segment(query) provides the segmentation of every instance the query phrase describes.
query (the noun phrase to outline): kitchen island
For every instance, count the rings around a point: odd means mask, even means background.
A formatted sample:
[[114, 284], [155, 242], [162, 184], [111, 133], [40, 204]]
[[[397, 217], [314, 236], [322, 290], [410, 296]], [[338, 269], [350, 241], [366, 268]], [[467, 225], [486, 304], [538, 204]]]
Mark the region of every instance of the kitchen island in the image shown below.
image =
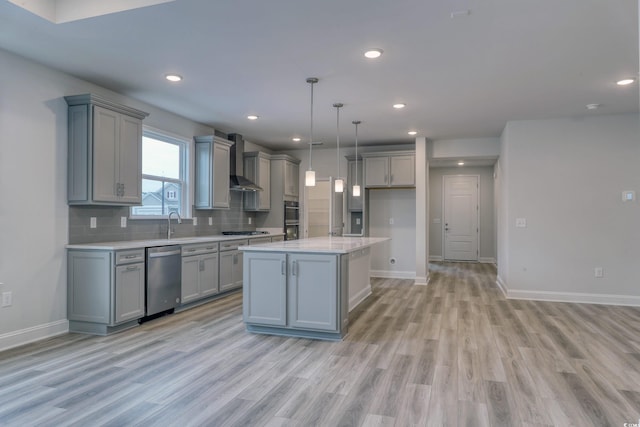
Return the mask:
[[388, 240], [388, 238], [322, 237], [278, 242], [256, 246], [249, 245], [240, 248], [244, 253], [243, 282], [243, 318], [248, 331], [261, 333], [319, 339], [340, 340], [346, 335], [348, 328], [348, 312], [371, 294], [370, 269], [371, 246]]

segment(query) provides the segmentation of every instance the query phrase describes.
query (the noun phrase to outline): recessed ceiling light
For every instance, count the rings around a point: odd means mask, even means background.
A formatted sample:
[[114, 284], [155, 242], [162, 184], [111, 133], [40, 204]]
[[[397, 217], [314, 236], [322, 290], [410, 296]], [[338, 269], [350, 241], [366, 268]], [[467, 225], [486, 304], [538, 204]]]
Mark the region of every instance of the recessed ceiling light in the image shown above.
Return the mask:
[[165, 77], [165, 79], [171, 82], [179, 82], [183, 80], [183, 77], [177, 74], [166, 74]]
[[408, 131], [408, 134], [413, 136], [417, 134], [417, 131]]
[[406, 107], [406, 104], [404, 103], [395, 103], [397, 104], [393, 104], [393, 108], [397, 109], [401, 109]]
[[617, 85], [624, 86], [629, 85], [635, 82], [635, 79], [633, 78], [627, 78], [625, 79], [624, 79], [617, 81]]
[[301, 138], [299, 137], [296, 137], [292, 138], [292, 141], [296, 142], [300, 142], [301, 140]]
[[462, 166], [466, 163], [462, 162], [464, 161], [460, 161], [456, 164], [458, 164], [458, 166]]
[[378, 58], [382, 55], [383, 51], [382, 49], [376, 48], [375, 49], [371, 49], [366, 51], [364, 54], [365, 57], [370, 59], [374, 59]]
[[247, 119], [252, 120], [256, 120], [260, 117], [256, 115], [249, 115], [248, 114]]
[[587, 104], [586, 107], [589, 110], [595, 110], [601, 107], [601, 104], [595, 103], [591, 104]]

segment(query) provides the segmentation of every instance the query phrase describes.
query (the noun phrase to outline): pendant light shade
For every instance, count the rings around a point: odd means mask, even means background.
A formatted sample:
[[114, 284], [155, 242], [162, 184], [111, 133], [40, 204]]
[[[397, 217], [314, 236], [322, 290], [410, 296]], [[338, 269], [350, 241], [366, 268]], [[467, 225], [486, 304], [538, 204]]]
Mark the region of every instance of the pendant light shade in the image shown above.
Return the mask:
[[355, 183], [352, 188], [352, 192], [354, 197], [360, 197], [361, 193], [360, 185], [358, 183], [358, 126], [362, 121], [354, 121], [352, 122], [355, 126], [355, 159], [356, 157], [355, 164]]
[[344, 190], [344, 181], [340, 177], [340, 112], [339, 114], [340, 109], [344, 105], [341, 103], [336, 103], [332, 105], [336, 108], [337, 116], [337, 145], [336, 152], [337, 162], [336, 179], [334, 185], [334, 191], [337, 193], [342, 193]]
[[310, 84], [311, 89], [310, 106], [310, 123], [309, 152], [309, 168], [306, 172], [305, 177], [305, 186], [311, 187], [315, 185], [315, 172], [312, 167], [312, 158], [313, 136], [313, 85], [319, 81], [319, 79], [314, 77], [306, 78], [306, 82]]

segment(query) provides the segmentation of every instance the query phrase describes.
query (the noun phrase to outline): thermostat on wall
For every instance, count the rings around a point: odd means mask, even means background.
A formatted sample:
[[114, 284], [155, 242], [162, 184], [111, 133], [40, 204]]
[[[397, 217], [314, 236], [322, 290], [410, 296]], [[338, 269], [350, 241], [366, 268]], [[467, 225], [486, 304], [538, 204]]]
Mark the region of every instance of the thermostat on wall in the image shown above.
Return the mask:
[[623, 191], [622, 194], [622, 200], [623, 202], [634, 201], [635, 199], [635, 191], [628, 190], [630, 191]]

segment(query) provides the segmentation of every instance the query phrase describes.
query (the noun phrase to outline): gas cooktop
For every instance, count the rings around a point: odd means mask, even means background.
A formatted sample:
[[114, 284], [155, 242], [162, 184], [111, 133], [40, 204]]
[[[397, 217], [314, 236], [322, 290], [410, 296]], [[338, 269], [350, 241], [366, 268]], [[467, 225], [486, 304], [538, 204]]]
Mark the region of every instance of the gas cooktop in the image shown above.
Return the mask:
[[223, 231], [222, 234], [225, 235], [257, 235], [270, 234], [266, 231]]

